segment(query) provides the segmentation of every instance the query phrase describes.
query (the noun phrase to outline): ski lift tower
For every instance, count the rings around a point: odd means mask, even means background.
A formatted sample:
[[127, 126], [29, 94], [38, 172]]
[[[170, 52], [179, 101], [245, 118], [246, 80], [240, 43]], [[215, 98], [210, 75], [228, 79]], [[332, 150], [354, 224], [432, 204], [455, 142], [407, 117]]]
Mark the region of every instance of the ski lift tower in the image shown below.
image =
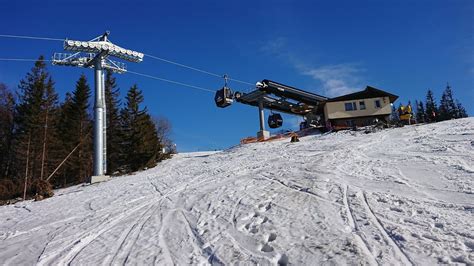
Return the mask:
[[126, 73], [126, 66], [124, 63], [110, 60], [109, 57], [116, 57], [126, 61], [138, 63], [142, 61], [145, 54], [119, 47], [108, 40], [109, 30], [102, 35], [97, 37], [89, 41], [64, 40], [64, 50], [71, 51], [74, 53], [54, 53], [52, 61], [53, 65], [73, 66], [78, 67], [91, 68], [95, 68], [95, 93], [94, 116], [94, 171], [90, 181], [92, 183], [104, 181], [108, 178], [106, 165], [107, 165], [106, 136], [106, 117], [105, 88], [104, 69], [109, 69], [116, 73]]

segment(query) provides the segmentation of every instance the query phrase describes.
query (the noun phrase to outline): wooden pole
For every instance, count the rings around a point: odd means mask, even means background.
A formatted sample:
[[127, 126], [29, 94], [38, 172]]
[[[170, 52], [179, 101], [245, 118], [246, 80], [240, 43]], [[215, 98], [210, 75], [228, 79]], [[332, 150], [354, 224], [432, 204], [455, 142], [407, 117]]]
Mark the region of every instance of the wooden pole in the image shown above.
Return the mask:
[[57, 167], [48, 177], [46, 180], [46, 181], [50, 181], [49, 180], [59, 169], [66, 161], [76, 150], [81, 144], [81, 142], [79, 142], [75, 148], [71, 151]]
[[46, 150], [46, 142], [48, 126], [48, 109], [46, 112], [45, 124], [44, 128], [43, 145], [42, 157], [41, 168], [41, 172], [40, 177], [41, 181], [43, 179], [44, 171], [44, 166]]
[[27, 152], [26, 162], [25, 173], [25, 180], [24, 187], [23, 200], [26, 200], [27, 184], [28, 175], [29, 157], [30, 146], [31, 136], [31, 132], [28, 137]]
[[86, 135], [74, 148], [64, 159], [56, 168], [47, 178], [46, 181], [50, 181], [49, 180], [59, 169], [67, 160], [77, 149], [82, 143], [82, 141], [86, 138], [87, 138], [90, 133], [90, 130]]

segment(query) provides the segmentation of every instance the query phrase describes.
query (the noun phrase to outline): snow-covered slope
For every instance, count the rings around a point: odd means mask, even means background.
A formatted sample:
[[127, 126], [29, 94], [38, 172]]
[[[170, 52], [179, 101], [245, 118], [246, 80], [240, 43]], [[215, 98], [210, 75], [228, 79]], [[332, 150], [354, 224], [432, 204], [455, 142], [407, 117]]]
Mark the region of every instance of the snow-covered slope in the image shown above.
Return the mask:
[[302, 138], [300, 143], [291, 143], [287, 140], [247, 145], [218, 153], [180, 154], [154, 168], [134, 175], [115, 178], [108, 182], [87, 186], [79, 186], [57, 191], [55, 197], [39, 202], [26, 202], [0, 208], [0, 265], [39, 265], [156, 264], [231, 264], [239, 262], [250, 264], [392, 264], [474, 263], [474, 119], [468, 118], [434, 124], [391, 129], [371, 134], [344, 132]]

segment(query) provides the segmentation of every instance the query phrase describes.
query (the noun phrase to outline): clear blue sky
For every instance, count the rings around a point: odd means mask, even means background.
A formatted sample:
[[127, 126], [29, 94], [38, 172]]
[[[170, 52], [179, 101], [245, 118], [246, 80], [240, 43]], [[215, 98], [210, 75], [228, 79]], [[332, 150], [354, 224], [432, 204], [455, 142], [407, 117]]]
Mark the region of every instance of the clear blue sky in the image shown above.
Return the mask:
[[[0, 34], [10, 34], [88, 40], [110, 29], [110, 40], [121, 46], [221, 74], [228, 73], [231, 77], [253, 83], [266, 78], [328, 96], [334, 96], [351, 91], [363, 89], [368, 84], [401, 96], [398, 102], [425, 98], [427, 88], [433, 89], [438, 101], [448, 81], [470, 115], [474, 114], [474, 1], [433, 1], [205, 1], [1, 1]], [[173, 137], [180, 151], [215, 149], [225, 148], [238, 143], [241, 138], [255, 135], [258, 128], [257, 109], [237, 103], [226, 109], [215, 108], [213, 94], [125, 73], [117, 78], [123, 96], [134, 82], [144, 91], [146, 105], [152, 114], [166, 117], [173, 123]], [[223, 80], [145, 57], [141, 64], [128, 63], [128, 69], [135, 71], [211, 89], [219, 89], [223, 84]], [[0, 58], [37, 58], [40, 54], [50, 57], [53, 53], [62, 51], [62, 42], [12, 39], [0, 38]], [[85, 69], [49, 66], [60, 95], [72, 90], [80, 74], [85, 73], [93, 85], [93, 70]], [[0, 62], [0, 81], [14, 89], [31, 67], [31, 62]], [[288, 117], [283, 128], [291, 128], [297, 125], [299, 119]], [[247, 91], [251, 86], [230, 82], [234, 90]]]

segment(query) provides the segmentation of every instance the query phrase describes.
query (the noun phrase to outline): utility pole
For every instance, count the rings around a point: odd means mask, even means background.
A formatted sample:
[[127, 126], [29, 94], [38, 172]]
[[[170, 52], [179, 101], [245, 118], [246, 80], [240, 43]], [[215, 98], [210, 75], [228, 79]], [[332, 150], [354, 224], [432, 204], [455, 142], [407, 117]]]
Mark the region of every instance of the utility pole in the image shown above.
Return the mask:
[[77, 41], [65, 39], [64, 44], [64, 50], [76, 52], [74, 53], [55, 53], [53, 56], [53, 65], [71, 66], [89, 68], [94, 68], [95, 72], [95, 91], [94, 114], [94, 172], [90, 181], [91, 183], [100, 182], [108, 179], [106, 166], [107, 162], [106, 158], [107, 154], [106, 147], [106, 114], [104, 69], [109, 69], [119, 74], [127, 72], [125, 63], [109, 60], [110, 56], [116, 57], [126, 61], [138, 63], [142, 61], [145, 54], [122, 48], [112, 43], [108, 38], [110, 32], [108, 31], [101, 35], [89, 41]]

